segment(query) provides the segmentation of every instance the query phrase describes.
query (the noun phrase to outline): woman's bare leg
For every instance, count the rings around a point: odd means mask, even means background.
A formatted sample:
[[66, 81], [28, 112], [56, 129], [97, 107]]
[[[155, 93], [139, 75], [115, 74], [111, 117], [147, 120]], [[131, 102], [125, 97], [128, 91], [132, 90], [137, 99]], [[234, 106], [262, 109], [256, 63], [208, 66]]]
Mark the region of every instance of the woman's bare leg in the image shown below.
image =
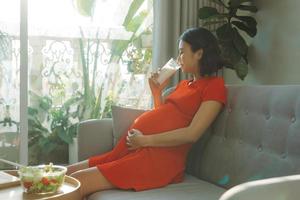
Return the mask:
[[71, 165], [67, 166], [67, 173], [65, 174], [69, 175], [75, 172], [80, 170], [87, 169], [89, 167], [88, 162], [88, 160], [85, 160], [77, 163], [75, 163]]
[[97, 167], [90, 167], [92, 168], [84, 169], [73, 173], [70, 175], [80, 181], [81, 185], [80, 190], [81, 198], [84, 198], [85, 196], [97, 191], [105, 190], [115, 188], [102, 174], [98, 169]]

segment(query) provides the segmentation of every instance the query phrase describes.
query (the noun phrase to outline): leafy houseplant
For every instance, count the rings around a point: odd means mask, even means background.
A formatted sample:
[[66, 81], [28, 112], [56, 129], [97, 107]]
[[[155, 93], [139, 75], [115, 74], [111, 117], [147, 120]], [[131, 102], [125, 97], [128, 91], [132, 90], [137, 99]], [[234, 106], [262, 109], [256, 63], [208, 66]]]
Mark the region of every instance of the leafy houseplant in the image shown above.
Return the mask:
[[[76, 123], [72, 122], [78, 118], [76, 109], [72, 111], [72, 107], [77, 105], [77, 102], [80, 100], [76, 97], [72, 97], [60, 106], [54, 106], [52, 99], [48, 96], [40, 96], [31, 91], [29, 93], [31, 98], [35, 103], [36, 105], [28, 107], [28, 112], [29, 116], [28, 120], [29, 128], [29, 148], [30, 154], [29, 164], [38, 164], [41, 162], [52, 162], [65, 163], [68, 158], [68, 147], [66, 144], [71, 142], [76, 133]], [[55, 155], [60, 154], [58, 161], [55, 157]], [[52, 154], [54, 157], [51, 157]]]
[[235, 70], [238, 77], [243, 80], [246, 76], [248, 72], [248, 46], [244, 38], [240, 34], [239, 30], [244, 31], [248, 36], [253, 37], [257, 34], [257, 23], [254, 17], [249, 16], [239, 15], [240, 11], [245, 11], [255, 13], [257, 12], [257, 7], [254, 5], [253, 0], [210, 0], [223, 8], [225, 12], [219, 12], [216, 8], [212, 7], [203, 7], [199, 9], [198, 14], [199, 18], [205, 21], [203, 26], [208, 26], [213, 25], [218, 27], [215, 30], [216, 34], [221, 50], [221, 52], [225, 62], [225, 67]]
[[113, 41], [112, 46], [112, 52], [113, 54], [110, 61], [113, 62], [119, 62], [126, 53], [129, 60], [128, 63], [128, 71], [134, 74], [142, 73], [146, 73], [148, 69], [147, 68], [151, 62], [152, 52], [151, 48], [142, 49], [142, 38], [152, 33], [151, 27], [145, 27], [143, 32], [139, 32], [144, 22], [151, 13], [145, 10], [138, 12], [145, 0], [133, 0], [130, 6], [127, 14], [122, 25], [124, 26], [126, 30], [133, 33], [129, 40], [125, 41], [119, 40]]

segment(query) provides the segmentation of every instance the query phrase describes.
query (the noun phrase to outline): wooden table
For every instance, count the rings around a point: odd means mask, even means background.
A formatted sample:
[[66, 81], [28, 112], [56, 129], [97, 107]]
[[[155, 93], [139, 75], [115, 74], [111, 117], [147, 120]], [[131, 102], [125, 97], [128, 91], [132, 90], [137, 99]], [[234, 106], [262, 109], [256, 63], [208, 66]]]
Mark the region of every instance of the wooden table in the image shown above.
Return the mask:
[[[57, 193], [49, 194], [42, 194], [44, 195], [38, 194], [28, 194], [24, 193], [20, 183], [18, 183], [10, 187], [4, 188], [5, 189], [0, 189], [0, 199], [7, 200], [17, 200], [21, 199], [30, 200], [36, 199], [41, 200], [49, 199], [68, 200], [80, 200], [79, 192], [80, 182], [76, 179], [72, 177], [68, 176], [65, 176], [65, 180], [62, 186]], [[11, 171], [6, 171], [9, 173], [16, 176], [17, 175], [17, 171], [13, 170]]]

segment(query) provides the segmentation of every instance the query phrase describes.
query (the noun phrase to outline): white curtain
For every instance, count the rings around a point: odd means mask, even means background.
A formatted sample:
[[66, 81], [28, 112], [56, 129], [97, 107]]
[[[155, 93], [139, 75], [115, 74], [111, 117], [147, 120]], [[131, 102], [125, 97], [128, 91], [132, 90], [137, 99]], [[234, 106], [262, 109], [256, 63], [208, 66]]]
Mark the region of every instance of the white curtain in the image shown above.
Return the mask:
[[[201, 20], [198, 19], [198, 11], [200, 7], [207, 6], [214, 6], [216, 5], [209, 0], [154, 0], [154, 22], [153, 45], [153, 65], [154, 69], [161, 67], [164, 63], [168, 61], [170, 57], [177, 57], [178, 51], [178, 39], [181, 34], [187, 29], [193, 27], [197, 27], [201, 26]], [[175, 76], [172, 84], [176, 84], [180, 80], [187, 78], [189, 78], [181, 73], [177, 73]]]

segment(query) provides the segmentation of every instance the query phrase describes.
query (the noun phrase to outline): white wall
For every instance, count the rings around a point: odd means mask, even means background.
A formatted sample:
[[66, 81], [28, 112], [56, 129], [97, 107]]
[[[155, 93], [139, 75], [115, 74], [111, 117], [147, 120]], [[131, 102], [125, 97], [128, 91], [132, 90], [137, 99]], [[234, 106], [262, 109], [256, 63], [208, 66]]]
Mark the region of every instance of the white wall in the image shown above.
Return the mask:
[[240, 81], [232, 70], [225, 70], [224, 75], [225, 79], [228, 84], [300, 84], [300, 0], [255, 0], [259, 11], [254, 15], [258, 23], [258, 32], [254, 39], [249, 40], [250, 45], [249, 52], [249, 73], [244, 81]]

